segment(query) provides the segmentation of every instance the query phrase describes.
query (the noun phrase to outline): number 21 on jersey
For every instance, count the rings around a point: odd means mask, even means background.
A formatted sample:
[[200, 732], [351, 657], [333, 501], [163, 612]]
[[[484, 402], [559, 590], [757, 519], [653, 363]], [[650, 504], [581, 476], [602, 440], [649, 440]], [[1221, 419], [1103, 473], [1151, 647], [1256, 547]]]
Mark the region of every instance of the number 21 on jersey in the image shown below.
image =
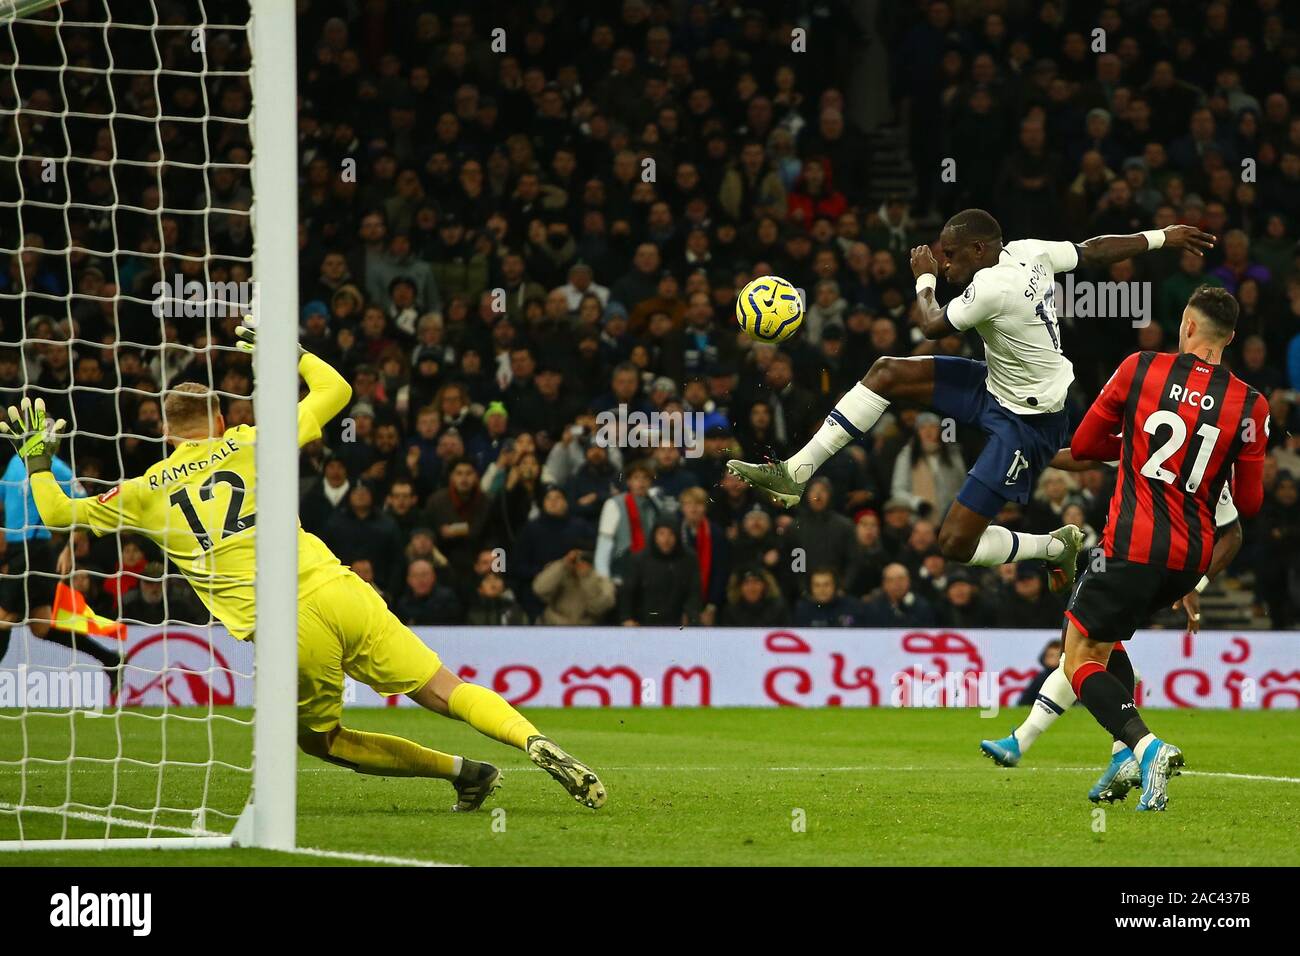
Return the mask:
[[[1163, 467], [1164, 463], [1184, 446], [1188, 438], [1188, 426], [1181, 416], [1167, 409], [1161, 409], [1152, 413], [1143, 424], [1143, 430], [1154, 437], [1161, 426], [1167, 426], [1170, 431], [1163, 443], [1150, 449], [1148, 459], [1141, 469], [1141, 475], [1171, 484], [1177, 479], [1177, 474]], [[1220, 429], [1207, 423], [1202, 423], [1195, 434], [1200, 439], [1198, 448], [1184, 488], [1187, 493], [1195, 493], [1200, 485], [1220, 434]]]

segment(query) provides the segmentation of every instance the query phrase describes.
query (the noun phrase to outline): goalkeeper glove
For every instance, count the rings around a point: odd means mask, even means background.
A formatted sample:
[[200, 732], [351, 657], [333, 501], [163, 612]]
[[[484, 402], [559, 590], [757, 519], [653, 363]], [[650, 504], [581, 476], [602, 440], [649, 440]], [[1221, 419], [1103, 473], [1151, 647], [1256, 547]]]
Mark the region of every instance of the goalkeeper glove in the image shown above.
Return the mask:
[[7, 409], [10, 422], [0, 421], [0, 431], [14, 443], [18, 456], [26, 463], [28, 475], [51, 470], [52, 461], [61, 439], [60, 433], [66, 426], [66, 420], [50, 421], [47, 417], [43, 399], [38, 398], [34, 403], [25, 396], [21, 402], [21, 407], [11, 406]]
[[[242, 350], [251, 354], [255, 351], [256, 335], [256, 319], [251, 315], [244, 317], [244, 322], [235, 330], [238, 338], [237, 347]], [[300, 355], [305, 354], [305, 350], [299, 345], [298, 350]]]

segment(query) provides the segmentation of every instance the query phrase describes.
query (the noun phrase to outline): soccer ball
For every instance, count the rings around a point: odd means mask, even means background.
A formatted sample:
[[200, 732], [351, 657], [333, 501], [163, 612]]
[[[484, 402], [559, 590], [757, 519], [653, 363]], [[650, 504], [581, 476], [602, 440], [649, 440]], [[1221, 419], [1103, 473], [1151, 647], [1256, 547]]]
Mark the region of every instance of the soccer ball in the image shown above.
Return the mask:
[[739, 294], [736, 306], [736, 318], [742, 330], [756, 340], [768, 343], [778, 343], [786, 340], [798, 330], [802, 323], [804, 315], [802, 299], [798, 291], [786, 280], [777, 276], [768, 275], [756, 278], [749, 282]]

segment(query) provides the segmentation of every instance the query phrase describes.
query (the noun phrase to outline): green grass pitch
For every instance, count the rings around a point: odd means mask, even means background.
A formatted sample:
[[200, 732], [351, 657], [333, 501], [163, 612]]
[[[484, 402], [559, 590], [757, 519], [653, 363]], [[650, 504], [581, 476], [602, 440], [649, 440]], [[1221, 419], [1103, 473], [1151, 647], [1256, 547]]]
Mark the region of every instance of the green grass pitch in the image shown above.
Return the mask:
[[[1131, 799], [1096, 812], [1085, 796], [1108, 752], [1108, 743], [1088, 714], [1077, 707], [1044, 736], [1020, 769], [999, 769], [977, 752], [980, 738], [1002, 735], [1024, 715], [1019, 709], [985, 721], [974, 710], [638, 710], [529, 710], [537, 725], [601, 772], [610, 796], [604, 810], [584, 810], [517, 752], [479, 736], [466, 726], [416, 710], [354, 711], [351, 726], [409, 736], [427, 745], [495, 762], [505, 770], [503, 787], [477, 814], [452, 814], [452, 789], [441, 781], [363, 777], [300, 755], [298, 844], [323, 850], [470, 865], [1300, 865], [1300, 747], [1300, 712], [1151, 711], [1153, 728], [1185, 749], [1189, 772], [1173, 781], [1168, 813], [1136, 814]], [[119, 720], [75, 718], [78, 755], [114, 755], [119, 722], [126, 753], [141, 761], [117, 776], [120, 804], [190, 806], [207, 789], [209, 806], [235, 813], [246, 797], [246, 773], [171, 766], [161, 778], [153, 766], [165, 744], [169, 760], [206, 761], [210, 754], [236, 765], [248, 765], [249, 729], [228, 721], [206, 723], [125, 716]], [[0, 853], [0, 865], [332, 865], [351, 861], [247, 850]], [[35, 763], [27, 779], [27, 803], [59, 803], [70, 787], [74, 801], [106, 803], [115, 786], [109, 764], [78, 760], [71, 766]], [[71, 721], [66, 715], [27, 718], [28, 754], [56, 759], [69, 753]], [[57, 835], [63, 823], [57, 816], [26, 814], [28, 837]], [[13, 767], [0, 767], [0, 804], [17, 802], [21, 780]], [[9, 723], [0, 744], [0, 761], [21, 754], [22, 737]], [[71, 821], [68, 836], [103, 836], [103, 823]], [[17, 836], [14, 815], [0, 812], [0, 841]], [[154, 822], [188, 827], [189, 814], [159, 815]]]

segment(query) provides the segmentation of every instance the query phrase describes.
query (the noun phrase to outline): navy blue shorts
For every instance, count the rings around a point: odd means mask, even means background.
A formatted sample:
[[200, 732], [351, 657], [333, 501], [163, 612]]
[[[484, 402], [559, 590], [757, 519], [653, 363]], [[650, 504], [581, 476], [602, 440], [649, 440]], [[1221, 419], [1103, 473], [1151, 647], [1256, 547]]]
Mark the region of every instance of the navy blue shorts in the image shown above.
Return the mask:
[[987, 389], [987, 366], [984, 362], [945, 356], [935, 356], [933, 407], [939, 413], [960, 423], [979, 426], [989, 438], [956, 497], [964, 506], [986, 517], [993, 518], [1007, 501], [1028, 503], [1039, 474], [1066, 443], [1068, 436], [1068, 415], [1063, 411], [1027, 416], [1017, 414], [1001, 406]]

